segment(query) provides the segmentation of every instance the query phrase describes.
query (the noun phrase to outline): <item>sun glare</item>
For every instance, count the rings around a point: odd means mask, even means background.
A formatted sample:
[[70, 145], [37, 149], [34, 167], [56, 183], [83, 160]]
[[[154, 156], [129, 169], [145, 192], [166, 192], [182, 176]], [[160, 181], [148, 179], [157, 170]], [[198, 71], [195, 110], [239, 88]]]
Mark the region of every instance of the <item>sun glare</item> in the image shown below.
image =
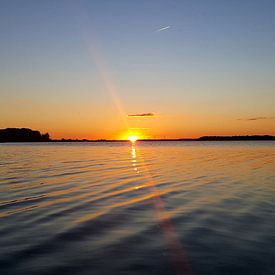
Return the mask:
[[134, 135], [132, 135], [128, 137], [128, 140], [132, 142], [133, 143], [137, 141], [138, 139], [138, 137]]
[[132, 129], [131, 128], [129, 129], [123, 133], [117, 138], [120, 140], [127, 140], [133, 142], [131, 143], [135, 143], [138, 139], [139, 140], [147, 139], [149, 137], [143, 133], [145, 132], [142, 132], [143, 129], [136, 128]]

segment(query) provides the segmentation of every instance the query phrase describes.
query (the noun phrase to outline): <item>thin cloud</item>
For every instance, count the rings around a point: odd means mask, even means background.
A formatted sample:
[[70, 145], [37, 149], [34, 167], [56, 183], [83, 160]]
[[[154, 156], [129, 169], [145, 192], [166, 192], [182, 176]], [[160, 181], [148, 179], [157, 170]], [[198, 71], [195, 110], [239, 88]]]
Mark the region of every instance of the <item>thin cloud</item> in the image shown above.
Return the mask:
[[156, 115], [154, 113], [148, 112], [150, 113], [146, 113], [134, 114], [129, 114], [128, 117], [135, 118], [142, 118], [153, 117]]
[[171, 28], [172, 27], [168, 25], [168, 26], [163, 27], [156, 30], [156, 32], [160, 32]]
[[246, 119], [242, 118], [241, 118], [237, 120], [246, 121], [251, 121], [264, 120], [275, 119], [275, 116], [271, 117], [258, 117], [244, 118]]

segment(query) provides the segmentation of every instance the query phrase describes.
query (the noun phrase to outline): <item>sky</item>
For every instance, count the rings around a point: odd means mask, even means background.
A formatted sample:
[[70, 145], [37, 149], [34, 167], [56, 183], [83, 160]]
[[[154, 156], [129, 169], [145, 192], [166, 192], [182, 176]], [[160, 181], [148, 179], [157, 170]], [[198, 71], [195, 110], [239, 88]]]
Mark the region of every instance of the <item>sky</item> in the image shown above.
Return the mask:
[[52, 138], [124, 139], [131, 135], [137, 135], [142, 138], [170, 138], [197, 137], [205, 135], [228, 135], [275, 134], [275, 0], [199, 0], [195, 1], [187, 0], [141, 0], [137, 1], [123, 0], [74, 0], [58, 1], [0, 0], [0, 128], [13, 127], [25, 127], [39, 130], [43, 133], [48, 132]]

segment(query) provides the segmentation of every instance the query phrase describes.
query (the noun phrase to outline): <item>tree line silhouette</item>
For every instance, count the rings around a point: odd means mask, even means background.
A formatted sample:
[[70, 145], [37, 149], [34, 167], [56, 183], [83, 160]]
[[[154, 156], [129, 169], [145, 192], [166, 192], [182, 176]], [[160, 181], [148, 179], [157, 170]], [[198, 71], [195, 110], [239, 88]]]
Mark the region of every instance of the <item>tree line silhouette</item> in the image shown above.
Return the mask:
[[275, 140], [275, 138], [274, 136], [266, 135], [253, 135], [249, 136], [205, 136], [198, 138], [198, 140], [203, 141], [228, 141], [232, 140], [234, 141], [238, 141], [247, 140], [245, 141], [252, 140]]
[[26, 128], [9, 128], [5, 129], [0, 129], [0, 142], [45, 142], [50, 141], [50, 137], [48, 133], [42, 134], [39, 131]]
[[[26, 128], [7, 128], [5, 129], [0, 129], [0, 142], [59, 142], [90, 142], [94, 141], [101, 142], [118, 142], [121, 140], [107, 140], [103, 139], [97, 140], [93, 140], [81, 139], [83, 140], [75, 139], [64, 139], [64, 138], [56, 140], [55, 139], [51, 139], [49, 133], [41, 134], [39, 131]], [[192, 138], [168, 139], [148, 139], [142, 141], [238, 141], [261, 140], [275, 140], [275, 137], [270, 135], [252, 135], [250, 136], [204, 136], [197, 138], [192, 139]]]

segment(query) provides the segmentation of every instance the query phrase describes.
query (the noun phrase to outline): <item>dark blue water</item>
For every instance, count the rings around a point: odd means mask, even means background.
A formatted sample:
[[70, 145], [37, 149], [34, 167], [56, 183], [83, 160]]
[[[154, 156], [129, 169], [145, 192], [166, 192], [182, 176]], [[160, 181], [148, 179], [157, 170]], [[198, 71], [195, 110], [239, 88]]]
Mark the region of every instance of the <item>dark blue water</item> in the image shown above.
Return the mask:
[[174, 142], [146, 143], [138, 142], [133, 146], [127, 143], [0, 144], [0, 274], [275, 274], [275, 142], [264, 142]]

